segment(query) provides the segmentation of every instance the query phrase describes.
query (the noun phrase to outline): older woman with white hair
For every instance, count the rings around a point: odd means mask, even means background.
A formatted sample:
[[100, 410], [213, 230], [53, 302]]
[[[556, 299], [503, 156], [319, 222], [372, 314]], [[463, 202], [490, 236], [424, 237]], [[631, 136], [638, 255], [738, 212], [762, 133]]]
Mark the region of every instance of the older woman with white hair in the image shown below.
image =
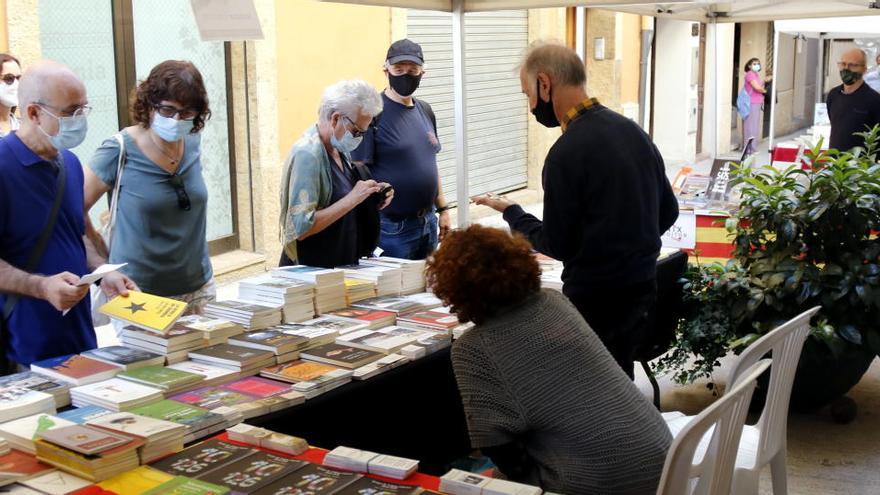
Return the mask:
[[379, 218], [375, 210], [387, 207], [393, 196], [393, 191], [387, 183], [377, 182], [364, 176], [363, 169], [357, 171], [351, 161], [350, 154], [358, 145], [373, 119], [382, 109], [382, 102], [377, 91], [363, 80], [340, 81], [324, 90], [319, 109], [319, 119], [316, 125], [308, 129], [293, 147], [285, 163], [281, 192], [281, 223], [283, 250], [279, 265], [300, 264], [328, 268], [355, 263], [364, 254], [363, 227], [359, 233], [357, 209], [369, 208]]

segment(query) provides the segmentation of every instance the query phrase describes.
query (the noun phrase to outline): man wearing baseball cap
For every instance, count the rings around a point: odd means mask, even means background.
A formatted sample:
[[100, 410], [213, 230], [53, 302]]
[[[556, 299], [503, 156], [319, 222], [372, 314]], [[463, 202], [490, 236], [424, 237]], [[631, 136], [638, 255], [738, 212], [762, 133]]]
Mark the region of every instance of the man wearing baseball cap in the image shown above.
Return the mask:
[[379, 246], [387, 256], [411, 259], [424, 259], [434, 250], [452, 224], [440, 182], [436, 158], [441, 148], [437, 133], [435, 115], [429, 104], [412, 96], [418, 87], [425, 72], [423, 51], [418, 44], [407, 39], [394, 42], [388, 49], [384, 69], [390, 85], [382, 92], [383, 110], [365, 134], [361, 144], [352, 154], [352, 160], [369, 165], [374, 180], [391, 184], [395, 192], [395, 201], [381, 212], [381, 230]]

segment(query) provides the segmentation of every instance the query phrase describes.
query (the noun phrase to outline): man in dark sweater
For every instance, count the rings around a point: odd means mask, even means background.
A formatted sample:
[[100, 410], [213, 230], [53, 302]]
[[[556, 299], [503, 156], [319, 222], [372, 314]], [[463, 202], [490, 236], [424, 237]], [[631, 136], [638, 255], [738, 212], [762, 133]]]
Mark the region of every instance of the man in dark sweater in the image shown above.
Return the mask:
[[631, 379], [636, 353], [651, 331], [656, 300], [656, 262], [661, 244], [660, 237], [677, 219], [678, 206], [665, 173], [662, 157], [646, 133], [631, 120], [605, 107], [586, 94], [584, 65], [572, 49], [556, 44], [542, 44], [533, 47], [525, 57], [520, 74], [522, 89], [538, 122], [548, 127], [562, 126], [563, 133], [548, 152], [543, 171], [544, 203], [543, 222], [506, 199], [491, 194], [474, 198], [475, 202], [502, 212], [511, 228], [524, 234], [537, 250], [564, 263], [563, 290]]
[[826, 103], [831, 125], [830, 148], [847, 151], [857, 146], [864, 146], [864, 139], [854, 133], [866, 131], [880, 123], [880, 95], [865, 83], [863, 76], [866, 70], [867, 57], [864, 51], [858, 48], [852, 48], [844, 53], [838, 63], [841, 79], [843, 84], [832, 89], [827, 96]]

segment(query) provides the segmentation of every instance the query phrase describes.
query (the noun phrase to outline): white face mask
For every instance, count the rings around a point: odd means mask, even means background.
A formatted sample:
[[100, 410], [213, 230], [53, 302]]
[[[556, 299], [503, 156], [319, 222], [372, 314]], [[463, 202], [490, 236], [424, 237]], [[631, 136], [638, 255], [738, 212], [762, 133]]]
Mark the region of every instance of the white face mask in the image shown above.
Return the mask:
[[19, 103], [18, 96], [18, 91], [19, 81], [15, 80], [11, 85], [0, 82], [0, 104], [7, 107], [17, 107]]
[[761, 69], [761, 65], [757, 63], [752, 65], [752, 70], [756, 72], [759, 72]]

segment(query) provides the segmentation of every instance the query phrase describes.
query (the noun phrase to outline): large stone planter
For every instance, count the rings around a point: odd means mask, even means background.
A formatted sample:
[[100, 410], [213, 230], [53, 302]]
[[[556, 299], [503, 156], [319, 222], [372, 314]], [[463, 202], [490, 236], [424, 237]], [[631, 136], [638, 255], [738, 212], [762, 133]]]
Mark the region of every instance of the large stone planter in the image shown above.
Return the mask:
[[831, 403], [844, 395], [859, 382], [868, 369], [876, 355], [863, 347], [848, 345], [842, 355], [834, 357], [826, 345], [813, 338], [808, 338], [805, 343], [793, 386], [790, 407], [790, 411], [803, 412], [811, 412]]

